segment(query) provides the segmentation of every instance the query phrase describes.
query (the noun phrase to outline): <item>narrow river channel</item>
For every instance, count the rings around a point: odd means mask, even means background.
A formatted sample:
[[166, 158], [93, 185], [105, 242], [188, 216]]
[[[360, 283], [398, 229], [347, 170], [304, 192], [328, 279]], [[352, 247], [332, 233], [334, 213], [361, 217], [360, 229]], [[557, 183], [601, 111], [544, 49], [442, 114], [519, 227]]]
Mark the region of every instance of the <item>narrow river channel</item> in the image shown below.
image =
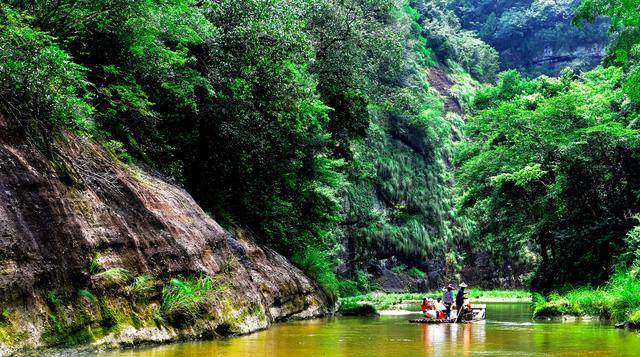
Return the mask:
[[280, 356], [287, 357], [312, 356], [548, 356], [640, 356], [640, 333], [614, 329], [609, 323], [597, 321], [581, 322], [533, 322], [530, 318], [529, 303], [494, 303], [488, 304], [487, 319], [486, 323], [427, 325], [407, 323], [412, 316], [344, 317], [292, 322], [275, 325], [268, 330], [241, 337], [202, 342], [184, 343], [154, 347], [148, 347], [97, 354], [102, 357], [116, 357], [239, 356]]

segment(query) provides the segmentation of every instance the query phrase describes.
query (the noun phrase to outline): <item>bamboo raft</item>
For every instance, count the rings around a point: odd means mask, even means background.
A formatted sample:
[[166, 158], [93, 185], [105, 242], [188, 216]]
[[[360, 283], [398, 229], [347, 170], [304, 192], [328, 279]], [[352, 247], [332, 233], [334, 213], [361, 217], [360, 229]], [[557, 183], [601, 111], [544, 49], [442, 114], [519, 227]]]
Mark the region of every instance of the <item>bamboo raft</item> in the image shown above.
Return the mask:
[[412, 319], [408, 321], [411, 323], [436, 324], [451, 323], [469, 323], [474, 322], [481, 321], [485, 320], [486, 316], [486, 304], [471, 304], [471, 311], [466, 314], [467, 319], [463, 319], [459, 321], [455, 318], [449, 319], [438, 319], [428, 318]]

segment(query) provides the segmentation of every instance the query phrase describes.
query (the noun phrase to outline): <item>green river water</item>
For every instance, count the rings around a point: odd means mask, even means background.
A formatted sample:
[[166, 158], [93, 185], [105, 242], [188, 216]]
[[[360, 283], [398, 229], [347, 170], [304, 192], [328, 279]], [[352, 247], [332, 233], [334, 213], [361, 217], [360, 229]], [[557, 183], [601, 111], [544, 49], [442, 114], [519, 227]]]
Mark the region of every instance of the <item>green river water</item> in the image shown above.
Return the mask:
[[640, 333], [614, 329], [611, 324], [599, 321], [579, 322], [533, 322], [530, 318], [529, 303], [494, 303], [488, 304], [487, 321], [483, 323], [426, 325], [407, 323], [410, 316], [350, 317], [330, 318], [277, 324], [267, 330], [240, 337], [210, 341], [175, 344], [155, 347], [147, 347], [99, 354], [95, 356], [109, 357], [246, 356], [280, 356], [287, 357], [312, 356], [559, 356], [640, 356]]

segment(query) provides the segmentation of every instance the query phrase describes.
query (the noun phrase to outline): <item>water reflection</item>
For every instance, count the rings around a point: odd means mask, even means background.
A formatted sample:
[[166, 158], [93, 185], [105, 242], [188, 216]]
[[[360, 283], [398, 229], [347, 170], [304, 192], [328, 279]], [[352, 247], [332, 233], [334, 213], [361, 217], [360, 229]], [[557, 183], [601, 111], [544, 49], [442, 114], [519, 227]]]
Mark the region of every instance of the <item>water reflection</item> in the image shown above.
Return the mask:
[[485, 339], [485, 323], [471, 323], [462, 325], [458, 324], [425, 324], [421, 325], [421, 340], [426, 355], [435, 357], [444, 356], [450, 356], [452, 347], [462, 353], [462, 356], [471, 356], [475, 345], [480, 346], [484, 345]]

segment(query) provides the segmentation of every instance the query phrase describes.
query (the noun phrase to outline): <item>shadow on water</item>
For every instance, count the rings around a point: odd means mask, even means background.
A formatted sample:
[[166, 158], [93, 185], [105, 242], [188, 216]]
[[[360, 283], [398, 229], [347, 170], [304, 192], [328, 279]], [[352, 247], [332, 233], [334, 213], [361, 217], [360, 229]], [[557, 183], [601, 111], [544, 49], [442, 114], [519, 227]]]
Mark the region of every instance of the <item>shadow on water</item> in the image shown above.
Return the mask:
[[223, 356], [282, 356], [286, 357], [313, 356], [515, 356], [638, 356], [640, 351], [640, 335], [634, 332], [615, 330], [610, 324], [598, 321], [584, 322], [533, 322], [530, 317], [530, 306], [525, 303], [488, 303], [488, 320], [482, 323], [429, 325], [408, 323], [409, 316], [353, 317], [331, 318], [294, 322], [276, 325], [268, 330], [236, 338], [203, 342], [187, 343], [99, 354], [103, 357], [130, 357]]

